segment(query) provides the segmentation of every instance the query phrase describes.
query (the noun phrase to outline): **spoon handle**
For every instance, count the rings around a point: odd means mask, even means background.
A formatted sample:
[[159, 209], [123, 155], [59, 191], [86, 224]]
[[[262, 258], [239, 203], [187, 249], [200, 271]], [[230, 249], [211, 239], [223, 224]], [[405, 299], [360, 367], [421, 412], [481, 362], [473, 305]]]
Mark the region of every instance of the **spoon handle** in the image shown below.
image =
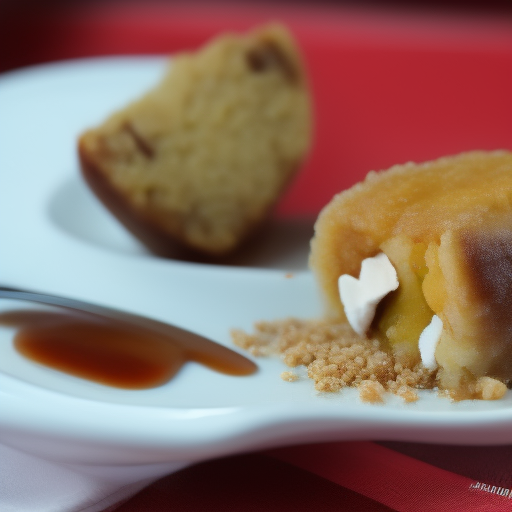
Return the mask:
[[12, 287], [0, 286], [0, 298], [13, 299], [62, 307], [79, 311], [83, 311], [111, 318], [137, 323], [142, 320], [145, 326], [159, 324], [163, 326], [169, 325], [161, 322], [137, 315], [112, 308], [101, 306], [75, 299], [40, 293]]

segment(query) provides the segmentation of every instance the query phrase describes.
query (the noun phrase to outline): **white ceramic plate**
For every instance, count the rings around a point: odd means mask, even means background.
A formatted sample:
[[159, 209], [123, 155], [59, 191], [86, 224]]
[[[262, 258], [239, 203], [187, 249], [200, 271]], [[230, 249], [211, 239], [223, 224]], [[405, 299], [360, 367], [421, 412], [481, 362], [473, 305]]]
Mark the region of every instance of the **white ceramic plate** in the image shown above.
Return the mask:
[[[229, 330], [235, 327], [250, 329], [254, 321], [288, 316], [313, 317], [320, 314], [320, 306], [311, 275], [305, 268], [311, 225], [280, 224], [269, 238], [260, 240], [240, 266], [214, 266], [166, 260], [151, 256], [105, 212], [81, 181], [75, 151], [76, 137], [82, 130], [102, 120], [105, 115], [154, 83], [164, 68], [163, 59], [105, 58], [42, 66], [7, 74], [0, 78], [0, 283], [59, 294], [132, 311], [188, 328], [230, 346]], [[279, 375], [285, 368], [278, 359], [258, 359], [259, 371], [254, 376], [239, 378], [220, 375], [192, 363], [173, 380], [160, 388], [142, 391], [127, 391], [102, 386], [35, 365], [13, 352], [9, 331], [3, 329], [0, 347], [0, 434], [2, 443], [55, 460], [96, 465], [132, 464], [168, 468], [168, 464], [178, 464], [236, 452], [294, 443], [334, 440], [367, 439], [474, 444], [512, 443], [512, 394], [497, 402], [467, 401], [454, 404], [427, 391], [416, 404], [406, 405], [393, 396], [383, 405], [374, 406], [360, 403], [354, 390], [322, 395], [315, 392], [311, 381], [305, 378], [293, 383], [282, 382]]]

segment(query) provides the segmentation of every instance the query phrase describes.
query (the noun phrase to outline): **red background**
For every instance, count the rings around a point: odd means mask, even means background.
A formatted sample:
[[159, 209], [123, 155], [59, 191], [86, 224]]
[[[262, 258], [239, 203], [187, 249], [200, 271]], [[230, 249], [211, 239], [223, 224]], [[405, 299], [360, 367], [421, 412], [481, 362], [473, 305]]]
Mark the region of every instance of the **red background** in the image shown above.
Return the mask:
[[97, 3], [59, 3], [54, 10], [37, 3], [29, 9], [5, 9], [0, 22], [0, 69], [4, 71], [17, 67], [56, 60], [115, 54], [166, 54], [197, 47], [219, 32], [226, 30], [244, 30], [269, 20], [283, 21], [293, 30], [302, 48], [308, 65], [315, 102], [315, 142], [311, 157], [280, 206], [281, 213], [302, 212], [315, 214], [335, 193], [362, 178], [371, 169], [381, 169], [410, 160], [422, 161], [473, 149], [512, 148], [512, 17], [418, 11], [364, 9], [351, 7], [272, 4], [194, 2], [185, 4], [117, 2]]

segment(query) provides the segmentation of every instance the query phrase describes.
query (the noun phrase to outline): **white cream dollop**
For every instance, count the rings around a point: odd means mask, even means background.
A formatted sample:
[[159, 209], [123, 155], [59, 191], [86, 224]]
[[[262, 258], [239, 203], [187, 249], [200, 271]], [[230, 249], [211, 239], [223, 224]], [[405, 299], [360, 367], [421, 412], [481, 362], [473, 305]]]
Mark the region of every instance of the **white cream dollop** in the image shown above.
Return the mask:
[[436, 315], [434, 315], [430, 323], [422, 332], [419, 339], [419, 349], [423, 365], [430, 370], [435, 370], [438, 365], [435, 356], [435, 351], [443, 330], [443, 324], [441, 319]]
[[389, 259], [383, 252], [374, 257], [363, 259], [359, 279], [347, 274], [341, 275], [338, 280], [339, 295], [349, 323], [356, 333], [364, 337], [374, 317], [377, 305], [388, 293], [397, 289], [399, 285], [396, 271]]

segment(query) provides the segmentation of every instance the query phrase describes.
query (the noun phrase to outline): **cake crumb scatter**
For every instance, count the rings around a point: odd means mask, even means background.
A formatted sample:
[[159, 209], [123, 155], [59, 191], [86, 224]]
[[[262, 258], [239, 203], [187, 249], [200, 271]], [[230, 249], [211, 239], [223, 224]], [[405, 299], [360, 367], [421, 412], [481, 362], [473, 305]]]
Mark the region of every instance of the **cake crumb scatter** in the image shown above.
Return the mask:
[[483, 376], [478, 379], [476, 385], [476, 391], [480, 398], [484, 400], [497, 400], [502, 398], [505, 394], [507, 389], [506, 385], [502, 382], [490, 377]]
[[298, 375], [292, 372], [288, 371], [285, 371], [281, 373], [281, 377], [284, 381], [291, 382], [297, 381], [299, 379]]
[[359, 385], [359, 393], [360, 397], [363, 402], [374, 403], [383, 403], [385, 390], [383, 385], [379, 382], [374, 380], [363, 380]]
[[[400, 397], [406, 402], [415, 402], [418, 398], [417, 389], [433, 389], [436, 385], [436, 371], [432, 371], [415, 361], [399, 360], [392, 354], [382, 350], [379, 340], [363, 338], [357, 335], [347, 323], [334, 322], [327, 320], [301, 320], [292, 318], [278, 321], [256, 323], [253, 335], [237, 329], [231, 332], [234, 344], [256, 356], [269, 356], [279, 354], [288, 367], [306, 366], [309, 378], [314, 381], [315, 389], [322, 392], [335, 392], [347, 387], [358, 387], [363, 402], [376, 403], [383, 401], [385, 392], [390, 392]], [[285, 372], [280, 376], [285, 380], [297, 380], [292, 372]], [[487, 393], [491, 393], [492, 386], [486, 385]]]

